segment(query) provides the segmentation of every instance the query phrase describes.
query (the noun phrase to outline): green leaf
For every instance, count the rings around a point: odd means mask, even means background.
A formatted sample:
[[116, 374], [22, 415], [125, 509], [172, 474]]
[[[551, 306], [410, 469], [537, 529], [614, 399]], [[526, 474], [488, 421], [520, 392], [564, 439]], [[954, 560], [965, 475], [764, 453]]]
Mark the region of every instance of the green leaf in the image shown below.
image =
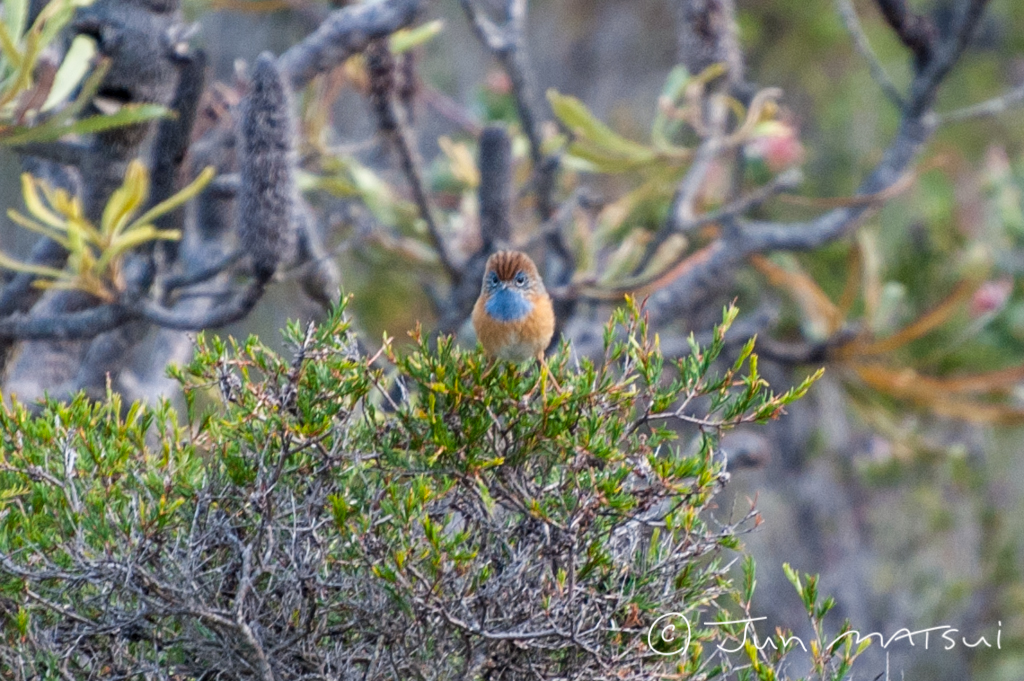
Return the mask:
[[96, 271], [104, 272], [109, 263], [120, 257], [123, 253], [149, 241], [158, 240], [179, 240], [181, 236], [181, 230], [159, 230], [151, 225], [144, 225], [127, 231], [118, 236], [114, 241], [101, 255], [96, 264]]
[[54, 81], [46, 100], [41, 108], [42, 112], [49, 111], [69, 97], [82, 81], [88, 71], [96, 52], [95, 40], [85, 35], [77, 35], [73, 41], [55, 76]]
[[799, 593], [803, 596], [803, 586], [798, 572], [791, 567], [788, 563], [783, 563], [782, 567], [785, 575], [790, 582]]
[[4, 19], [3, 23], [10, 36], [17, 40], [24, 34], [28, 11], [28, 0], [3, 0]]
[[[688, 70], [681, 64], [672, 69], [667, 77], [660, 96], [660, 102], [670, 106], [675, 104], [684, 92], [691, 79]], [[652, 142], [655, 146], [664, 147], [670, 146], [672, 134], [681, 126], [681, 122], [669, 118], [663, 108], [659, 105], [652, 128]]]
[[70, 248], [70, 243], [65, 232], [56, 229], [39, 223], [27, 218], [16, 211], [12, 209], [8, 209], [7, 214], [12, 221], [24, 228], [47, 237], [59, 243], [66, 248]]
[[9, 257], [0, 250], [0, 267], [14, 271], [29, 273], [48, 278], [60, 278], [63, 274], [62, 270], [34, 264], [22, 262]]
[[745, 557], [742, 568], [743, 570], [743, 585], [742, 590], [745, 603], [750, 603], [753, 597], [753, 593], [756, 585], [755, 572], [755, 562], [752, 556], [749, 555]]
[[568, 95], [563, 95], [551, 88], [547, 94], [555, 116], [577, 136], [578, 144], [571, 145], [570, 150], [590, 155], [588, 160], [607, 163], [617, 160], [625, 164], [638, 165], [649, 163], [657, 159], [658, 155], [653, 149], [628, 139], [616, 133], [595, 117], [579, 99]]
[[215, 168], [207, 165], [191, 183], [172, 196], [159, 203], [141, 216], [129, 226], [129, 230], [151, 222], [183, 205], [202, 192], [216, 174]]
[[434, 20], [414, 28], [401, 29], [390, 36], [390, 48], [393, 54], [400, 54], [416, 47], [429, 41], [439, 34], [444, 29], [444, 22], [440, 20]]
[[174, 115], [165, 107], [154, 104], [128, 104], [116, 113], [109, 115], [95, 115], [67, 125], [55, 126], [44, 125], [34, 128], [20, 126], [15, 128], [15, 133], [0, 141], [3, 145], [14, 145], [55, 141], [69, 134], [91, 134], [128, 125], [141, 123]]
[[61, 230], [66, 230], [66, 221], [49, 209], [40, 195], [39, 182], [30, 173], [21, 173], [22, 193], [26, 206], [34, 217], [49, 226]]
[[[23, 59], [20, 49], [15, 39], [11, 34], [6, 24], [0, 21], [0, 48], [6, 62], [4, 72], [9, 68], [16, 70], [21, 68]], [[17, 87], [12, 84], [7, 87]]]
[[107, 240], [119, 234], [132, 215], [147, 198], [149, 185], [149, 173], [147, 168], [138, 158], [130, 162], [124, 176], [122, 185], [113, 192], [105, 205], [100, 224], [100, 232]]

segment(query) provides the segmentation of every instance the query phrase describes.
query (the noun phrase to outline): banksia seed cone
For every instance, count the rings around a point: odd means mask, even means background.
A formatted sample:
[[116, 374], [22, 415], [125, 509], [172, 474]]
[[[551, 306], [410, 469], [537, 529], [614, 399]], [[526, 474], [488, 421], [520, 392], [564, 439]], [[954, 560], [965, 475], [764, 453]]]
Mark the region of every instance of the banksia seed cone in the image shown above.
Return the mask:
[[295, 137], [289, 90], [278, 69], [275, 58], [269, 53], [262, 53], [252, 69], [250, 88], [241, 103], [239, 154], [241, 184], [239, 198], [239, 235], [242, 247], [250, 257], [256, 277], [264, 283], [273, 276], [279, 262], [292, 246], [296, 193], [293, 171], [295, 164], [293, 146]]
[[379, 130], [386, 134], [394, 132], [397, 128], [397, 122], [391, 100], [396, 84], [395, 60], [389, 46], [388, 40], [384, 38], [371, 41], [364, 52], [369, 83], [369, 98], [377, 120]]

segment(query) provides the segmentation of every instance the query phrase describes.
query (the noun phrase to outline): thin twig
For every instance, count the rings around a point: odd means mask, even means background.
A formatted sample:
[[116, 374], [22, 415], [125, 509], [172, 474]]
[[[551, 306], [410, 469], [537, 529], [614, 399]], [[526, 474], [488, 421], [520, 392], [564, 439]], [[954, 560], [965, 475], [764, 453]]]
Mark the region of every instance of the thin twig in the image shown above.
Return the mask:
[[476, 117], [458, 102], [439, 90], [426, 83], [420, 90], [420, 95], [424, 103], [439, 115], [458, 126], [461, 130], [474, 137], [478, 136], [483, 127]]
[[240, 248], [222, 256], [209, 265], [195, 271], [169, 276], [163, 283], [163, 289], [169, 291], [203, 282], [221, 273], [240, 259], [244, 253]]
[[[692, 255], [672, 272], [672, 280], [651, 294], [647, 308], [652, 324], [684, 315], [702, 300], [720, 290], [730, 271], [752, 254], [776, 250], [809, 250], [823, 246], [848, 233], [878, 204], [873, 202], [846, 206], [831, 210], [810, 221], [799, 223], [738, 223], [733, 234], [728, 234]], [[921, 64], [909, 90], [910, 94], [903, 112], [903, 120], [879, 163], [860, 185], [857, 195], [878, 195], [900, 182], [933, 134], [939, 119], [930, 110], [939, 87], [972, 38], [988, 0], [970, 0], [961, 7], [953, 29], [942, 41], [928, 48], [928, 60]], [[879, 0], [893, 7], [906, 7], [898, 0]]]
[[916, 14], [908, 8], [906, 0], [875, 0], [883, 16], [903, 43], [914, 53], [916, 64], [919, 70], [931, 61], [933, 54], [934, 46], [938, 33], [934, 24], [930, 18]]
[[412, 131], [401, 107], [396, 105], [394, 94], [395, 67], [393, 58], [386, 40], [379, 40], [370, 43], [367, 48], [368, 66], [370, 77], [370, 98], [376, 114], [379, 132], [392, 144], [398, 153], [402, 171], [408, 182], [420, 216], [425, 222], [429, 237], [443, 268], [451, 281], [455, 284], [461, 280], [462, 272], [452, 259], [440, 230], [423, 178], [422, 162], [418, 153]]
[[385, 37], [413, 22], [424, 4], [424, 0], [381, 0], [343, 8], [332, 12], [316, 31], [284, 52], [279, 59], [280, 69], [290, 80], [293, 91], [301, 91], [317, 74], [326, 72], [338, 66], [351, 56], [364, 50], [372, 40]]
[[537, 115], [532, 75], [523, 46], [526, 11], [526, 0], [509, 0], [505, 25], [500, 28], [484, 14], [473, 0], [460, 0], [463, 8], [481, 42], [497, 59], [509, 77], [513, 96], [523, 131], [529, 141], [530, 155], [534, 173], [533, 184], [536, 189], [536, 210], [541, 221], [547, 221], [554, 211], [553, 199], [554, 181], [559, 165], [558, 158], [546, 156], [543, 151], [539, 120]]
[[957, 122], [985, 116], [996, 116], [1024, 104], [1024, 83], [1010, 90], [999, 96], [974, 105], [943, 113], [937, 114], [939, 124]]
[[901, 109], [905, 104], [904, 98], [888, 74], [873, 50], [860, 22], [852, 0], [836, 0], [837, 8], [847, 30], [850, 34], [855, 46], [867, 63], [872, 77], [876, 83], [891, 102]]

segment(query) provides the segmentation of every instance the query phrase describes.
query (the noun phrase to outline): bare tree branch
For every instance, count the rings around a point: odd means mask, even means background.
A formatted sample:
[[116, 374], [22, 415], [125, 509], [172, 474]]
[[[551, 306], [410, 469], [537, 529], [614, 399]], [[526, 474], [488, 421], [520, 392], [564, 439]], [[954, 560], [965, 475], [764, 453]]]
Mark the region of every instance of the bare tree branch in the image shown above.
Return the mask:
[[191, 331], [223, 326], [244, 318], [255, 306], [264, 293], [265, 283], [255, 280], [239, 291], [233, 293], [230, 299], [207, 310], [197, 310], [179, 311], [166, 308], [148, 300], [131, 311], [150, 322], [164, 328]]
[[59, 313], [43, 316], [16, 314], [0, 319], [0, 338], [15, 338], [23, 340], [79, 340], [92, 338], [130, 322], [142, 319], [165, 328], [190, 331], [194, 331], [226, 325], [245, 317], [260, 299], [265, 287], [258, 282], [254, 282], [234, 294], [228, 301], [203, 311], [178, 311], [166, 308], [148, 300], [137, 303], [115, 303], [102, 305], [75, 312]]
[[908, 103], [909, 115], [919, 115], [932, 106], [939, 86], [958, 60], [974, 36], [978, 24], [989, 0], [967, 0], [957, 5], [959, 11], [950, 34], [935, 48], [933, 56], [922, 69], [911, 85], [911, 95]]
[[413, 22], [424, 4], [424, 0], [378, 0], [374, 2], [344, 8], [332, 12], [315, 32], [283, 53], [279, 59], [280, 67], [290, 80], [293, 91], [299, 91], [316, 75], [330, 70], [341, 64], [349, 57], [364, 50], [373, 39], [383, 38]]
[[937, 114], [940, 124], [959, 122], [980, 117], [999, 115], [1024, 104], [1024, 83], [997, 97], [964, 108]]
[[75, 340], [88, 339], [110, 330], [133, 319], [134, 315], [128, 307], [118, 304], [107, 304], [76, 312], [41, 315], [27, 315], [20, 313], [8, 316], [0, 320], [0, 337], [24, 340]]
[[735, 8], [733, 0], [676, 0], [678, 36], [678, 58], [691, 74], [699, 74], [715, 64], [724, 64], [726, 68], [726, 80], [730, 87], [742, 82], [744, 78], [742, 53], [739, 46], [735, 21]]
[[914, 53], [916, 67], [920, 70], [931, 61], [934, 45], [938, 37], [938, 31], [930, 18], [915, 14], [909, 9], [905, 0], [875, 0], [883, 16], [906, 47]]
[[480, 222], [480, 233], [482, 241], [482, 251], [489, 254], [495, 249], [496, 244], [507, 243], [511, 237], [510, 213], [511, 209], [511, 172], [512, 168], [511, 141], [503, 126], [490, 125], [484, 128], [480, 136], [479, 162], [480, 182], [478, 189]]
[[[26, 273], [18, 273], [4, 285], [0, 298], [0, 318], [18, 312], [25, 312], [34, 304], [42, 289], [34, 289], [32, 285], [37, 278], [36, 274]], [[57, 268], [62, 268], [67, 260], [68, 252], [64, 247], [55, 241], [44, 237], [37, 241], [26, 261], [31, 264]]]
[[[161, 120], [158, 126], [152, 154], [150, 196], [147, 209], [152, 207], [171, 196], [182, 186], [181, 171], [191, 140], [192, 132], [206, 80], [205, 75], [207, 60], [204, 52], [198, 50], [182, 58], [178, 84], [170, 107], [175, 112], [175, 116]], [[159, 217], [156, 223], [162, 229], [182, 229], [184, 221], [184, 209], [180, 208], [174, 212]], [[163, 252], [172, 262], [176, 256], [178, 241], [164, 241]]]
[[[526, 0], [508, 0], [505, 25], [499, 27], [482, 11], [475, 0], [461, 0], [462, 6], [483, 45], [495, 56], [509, 77], [521, 125], [530, 145], [530, 153], [534, 176], [532, 181], [536, 197], [536, 212], [542, 222], [550, 218], [555, 209], [553, 195], [560, 162], [556, 157], [547, 156], [543, 153], [534, 82], [524, 45], [527, 4]], [[559, 239], [548, 244], [564, 262], [563, 266], [569, 262], [569, 254]]]
[[852, 0], [837, 0], [836, 5], [845, 26], [853, 41], [854, 45], [864, 58], [868, 65], [872, 77], [890, 101], [894, 103], [901, 110], [905, 104], [903, 96], [890, 77], [874, 52], [859, 20]]
[[394, 147], [399, 155], [402, 171], [409, 183], [418, 210], [427, 227], [428, 234], [442, 266], [451, 281], [457, 283], [463, 275], [452, 259], [441, 231], [423, 179], [422, 164], [411, 129], [406, 123], [403, 113], [395, 103], [394, 93], [395, 85], [395, 63], [386, 39], [372, 40], [365, 50], [370, 81], [370, 97], [377, 118], [379, 131]]
[[[691, 256], [679, 269], [678, 275], [672, 283], [651, 295], [648, 309], [652, 320], [667, 321], [684, 315], [705, 297], [713, 293], [732, 269], [752, 254], [776, 250], [808, 250], [820, 247], [848, 233], [878, 202], [869, 201], [835, 209], [809, 221], [791, 224], [772, 222], [739, 222], [719, 239]], [[921, 63], [912, 84], [900, 127], [879, 163], [860, 185], [856, 196], [880, 195], [898, 183], [924, 148], [937, 126], [938, 117], [930, 111], [939, 86], [965, 49], [976, 29], [987, 0], [971, 0], [963, 5], [951, 34], [939, 43], [926, 48], [927, 59]], [[925, 38], [924, 29], [906, 14], [902, 0], [880, 0], [892, 10], [904, 38], [919, 46]]]
[[465, 321], [477, 297], [487, 258], [502, 245], [507, 245], [511, 238], [510, 212], [511, 208], [511, 180], [512, 164], [511, 141], [505, 128], [499, 125], [489, 125], [481, 133], [478, 150], [478, 165], [480, 172], [480, 182], [478, 189], [481, 247], [464, 265], [462, 279], [452, 288], [447, 300], [442, 306], [443, 312], [438, 328], [438, 333], [449, 333], [454, 331]]
[[171, 276], [162, 282], [162, 286], [166, 292], [204, 282], [227, 270], [232, 265], [239, 261], [244, 254], [242, 250], [237, 249], [220, 257], [204, 267], [180, 274]]
[[89, 151], [89, 146], [83, 143], [77, 142], [60, 141], [58, 142], [43, 142], [20, 145], [14, 148], [17, 153], [27, 156], [33, 156], [43, 160], [51, 161], [62, 165], [77, 166], [82, 164], [86, 155]]

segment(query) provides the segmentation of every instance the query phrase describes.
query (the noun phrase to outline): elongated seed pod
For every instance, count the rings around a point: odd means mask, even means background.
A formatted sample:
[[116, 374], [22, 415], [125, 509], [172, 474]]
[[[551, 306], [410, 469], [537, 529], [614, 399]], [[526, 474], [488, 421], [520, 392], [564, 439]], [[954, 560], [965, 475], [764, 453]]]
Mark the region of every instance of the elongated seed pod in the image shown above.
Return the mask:
[[295, 132], [289, 89], [282, 77], [274, 57], [269, 53], [263, 53], [257, 60], [252, 71], [249, 91], [242, 101], [238, 152], [240, 165], [239, 234], [241, 245], [251, 260], [255, 276], [264, 283], [272, 277], [278, 265], [292, 247], [296, 197], [294, 144]]
[[364, 53], [369, 81], [369, 99], [377, 120], [379, 130], [386, 135], [393, 134], [397, 128], [398, 124], [392, 98], [394, 94], [396, 83], [396, 65], [387, 38], [370, 41]]

